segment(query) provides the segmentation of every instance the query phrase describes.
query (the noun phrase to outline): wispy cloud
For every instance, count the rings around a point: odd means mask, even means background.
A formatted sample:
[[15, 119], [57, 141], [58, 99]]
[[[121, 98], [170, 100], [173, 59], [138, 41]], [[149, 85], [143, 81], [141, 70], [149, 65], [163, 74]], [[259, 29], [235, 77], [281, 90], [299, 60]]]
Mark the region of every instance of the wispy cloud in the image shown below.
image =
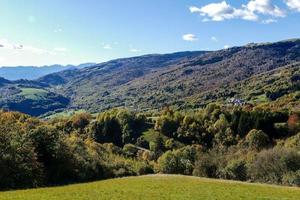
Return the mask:
[[214, 36], [212, 36], [211, 39], [213, 42], [218, 42], [218, 39]]
[[128, 50], [133, 53], [140, 52], [142, 51], [139, 49], [132, 48]]
[[66, 48], [62, 47], [61, 47], [54, 48], [54, 51], [62, 52], [66, 52], [69, 50]]
[[196, 35], [190, 33], [188, 34], [184, 34], [182, 37], [183, 40], [193, 42], [193, 41], [197, 41], [198, 39]]
[[109, 44], [104, 44], [103, 47], [103, 49], [110, 50], [112, 49], [112, 46]]
[[240, 19], [252, 21], [257, 21], [260, 19], [260, 15], [268, 16], [273, 17], [285, 17], [286, 15], [285, 11], [276, 5], [272, 4], [271, 0], [250, 0], [246, 5], [242, 4], [240, 8], [236, 8], [232, 6], [225, 1], [218, 3], [211, 3], [206, 5], [202, 7], [192, 6], [189, 8], [191, 13], [198, 13], [204, 17], [203, 21], [222, 21], [230, 19]]
[[300, 12], [300, 0], [285, 0], [285, 1], [287, 5], [290, 9], [295, 10], [299, 12]]
[[278, 21], [275, 19], [267, 19], [262, 21], [263, 24], [268, 24], [275, 23]]
[[33, 45], [27, 45], [14, 43], [9, 41], [6, 39], [0, 39], [0, 50], [2, 49], [17, 53], [20, 52], [29, 52], [35, 54], [48, 54], [55, 55], [57, 51], [58, 52], [64, 52], [68, 51], [68, 49], [63, 47], [58, 47], [51, 50], [46, 49], [32, 46]]
[[225, 44], [224, 49], [226, 49], [230, 48], [230, 45], [226, 45]]

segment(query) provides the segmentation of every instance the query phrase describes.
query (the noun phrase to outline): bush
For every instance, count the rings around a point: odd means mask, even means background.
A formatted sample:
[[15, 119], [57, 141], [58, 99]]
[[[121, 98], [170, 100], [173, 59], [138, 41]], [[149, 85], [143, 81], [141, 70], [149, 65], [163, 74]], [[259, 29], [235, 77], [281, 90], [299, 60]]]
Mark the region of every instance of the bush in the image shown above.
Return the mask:
[[159, 172], [169, 174], [175, 174], [179, 173], [180, 169], [179, 171], [178, 161], [175, 155], [172, 151], [167, 151], [167, 152], [162, 155], [162, 156], [158, 158], [157, 163], [157, 168]]
[[172, 151], [168, 151], [165, 153], [158, 159], [157, 164], [157, 168], [158, 172], [170, 174], [184, 174], [189, 175], [192, 173], [193, 169], [193, 165], [194, 159], [193, 150], [189, 146], [181, 149]]
[[90, 120], [93, 117], [90, 114], [86, 113], [81, 113], [74, 115], [71, 119], [72, 125], [75, 129], [79, 129], [81, 131], [89, 124]]
[[246, 162], [242, 160], [231, 160], [224, 169], [221, 170], [220, 178], [221, 176], [221, 178], [237, 180], [243, 181], [247, 180], [247, 171]]
[[300, 151], [300, 133], [297, 134], [291, 137], [286, 140], [284, 146], [288, 148], [296, 149]]
[[153, 167], [151, 165], [144, 163], [146, 164], [141, 165], [138, 169], [137, 171], [138, 175], [140, 175], [153, 174], [154, 172]]
[[283, 184], [289, 185], [300, 186], [300, 170], [298, 170], [294, 172], [290, 172], [284, 175], [283, 178]]
[[287, 174], [294, 172], [300, 169], [300, 155], [297, 151], [283, 148], [273, 148], [275, 149], [264, 150], [258, 154], [255, 160], [250, 164], [249, 169], [250, 175], [252, 180], [262, 182], [279, 184], [283, 182], [283, 177]]
[[213, 156], [208, 153], [203, 153], [205, 154], [200, 154], [198, 158], [195, 163], [195, 166], [193, 171], [193, 175], [196, 176], [202, 177], [217, 178], [218, 170], [218, 163], [217, 158]]
[[260, 130], [252, 129], [247, 135], [245, 139], [245, 141], [248, 146], [249, 147], [253, 149], [259, 150], [265, 147], [269, 144], [269, 137], [264, 132]]

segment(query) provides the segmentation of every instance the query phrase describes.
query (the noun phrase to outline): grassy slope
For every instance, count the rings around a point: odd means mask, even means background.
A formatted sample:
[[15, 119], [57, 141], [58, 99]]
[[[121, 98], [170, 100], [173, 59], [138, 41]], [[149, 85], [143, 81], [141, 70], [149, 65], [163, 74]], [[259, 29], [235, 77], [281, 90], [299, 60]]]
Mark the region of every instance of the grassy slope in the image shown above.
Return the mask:
[[21, 92], [22, 91], [19, 95], [21, 95], [25, 97], [26, 99], [30, 99], [35, 100], [44, 99], [48, 93], [49, 92], [43, 89], [31, 88], [21, 88]]
[[298, 188], [276, 186], [260, 184], [252, 184], [230, 181], [226, 181], [193, 177], [179, 176], [174, 176], [157, 175], [151, 176], [134, 177], [108, 180], [85, 184], [80, 184], [61, 187], [5, 192], [0, 193], [0, 200], [47, 200], [92, 200], [99, 199], [103, 200], [132, 199], [203, 199], [224, 199], [228, 200], [245, 199], [276, 199], [280, 200], [287, 199], [299, 199], [300, 193], [300, 189]]

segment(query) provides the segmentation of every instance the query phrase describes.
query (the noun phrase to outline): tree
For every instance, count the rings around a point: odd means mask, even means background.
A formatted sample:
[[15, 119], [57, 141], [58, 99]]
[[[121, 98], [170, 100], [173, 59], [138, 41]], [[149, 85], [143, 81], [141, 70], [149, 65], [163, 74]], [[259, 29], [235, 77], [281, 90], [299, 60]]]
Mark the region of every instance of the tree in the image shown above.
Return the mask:
[[265, 147], [270, 144], [270, 141], [268, 135], [266, 135], [263, 131], [254, 129], [252, 129], [247, 135], [245, 139], [245, 141], [248, 146], [249, 147], [253, 149], [259, 150]]
[[89, 124], [91, 117], [91, 115], [87, 113], [81, 113], [74, 115], [71, 119], [73, 127], [76, 129], [78, 129], [82, 132], [85, 127]]
[[0, 134], [0, 189], [22, 188], [42, 186], [43, 182], [43, 165], [39, 162], [33, 145], [29, 138], [25, 136], [25, 134], [21, 132], [3, 132], [3, 128]]
[[229, 161], [229, 162], [223, 170], [221, 170], [221, 178], [236, 180], [245, 181], [247, 180], [247, 171], [246, 162], [242, 160], [238, 160], [234, 159], [232, 160]]
[[179, 173], [178, 164], [178, 159], [177, 159], [175, 154], [171, 151], [168, 151], [162, 155], [157, 161], [158, 169], [158, 171], [162, 173], [173, 174]]
[[154, 152], [155, 157], [157, 158], [163, 153], [165, 149], [163, 137], [159, 134], [155, 139], [155, 141], [154, 142], [150, 142], [150, 150]]
[[290, 172], [295, 172], [300, 169], [300, 156], [298, 152], [294, 150], [282, 148], [272, 148], [274, 149], [264, 150], [259, 153], [256, 158], [249, 166], [249, 170], [252, 180], [269, 183], [273, 183], [280, 184], [283, 182], [283, 177], [287, 174], [292, 173]]

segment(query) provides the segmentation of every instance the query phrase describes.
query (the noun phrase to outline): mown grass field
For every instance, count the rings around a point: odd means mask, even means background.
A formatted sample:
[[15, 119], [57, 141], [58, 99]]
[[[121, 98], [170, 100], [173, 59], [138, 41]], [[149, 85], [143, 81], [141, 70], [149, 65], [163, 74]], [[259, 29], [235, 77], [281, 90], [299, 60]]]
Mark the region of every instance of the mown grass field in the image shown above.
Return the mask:
[[132, 177], [107, 180], [84, 184], [79, 184], [60, 187], [3, 192], [0, 193], [0, 200], [120, 200], [136, 200], [140, 199], [151, 200], [163, 199], [174, 200], [180, 199], [187, 200], [193, 199], [200, 200], [228, 200], [247, 199], [252, 200], [256, 199], [271, 200], [299, 200], [300, 196], [300, 188], [286, 187], [261, 184], [253, 184], [237, 182], [182, 176], [155, 175], [151, 176]]

